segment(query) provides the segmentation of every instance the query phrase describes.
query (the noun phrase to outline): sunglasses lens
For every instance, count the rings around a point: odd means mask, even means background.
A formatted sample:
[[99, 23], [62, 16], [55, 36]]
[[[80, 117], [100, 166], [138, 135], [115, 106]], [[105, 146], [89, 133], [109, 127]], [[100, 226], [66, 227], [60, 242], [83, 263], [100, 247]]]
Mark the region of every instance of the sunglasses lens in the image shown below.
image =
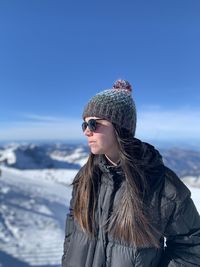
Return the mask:
[[97, 123], [95, 119], [91, 119], [87, 122], [83, 122], [82, 124], [82, 128], [83, 132], [85, 131], [87, 127], [88, 127], [90, 131], [94, 132], [96, 129], [96, 127]]
[[90, 131], [95, 131], [96, 129], [96, 120], [94, 119], [92, 119], [88, 121], [88, 127]]
[[85, 122], [82, 123], [82, 127], [83, 133], [86, 129], [88, 124]]

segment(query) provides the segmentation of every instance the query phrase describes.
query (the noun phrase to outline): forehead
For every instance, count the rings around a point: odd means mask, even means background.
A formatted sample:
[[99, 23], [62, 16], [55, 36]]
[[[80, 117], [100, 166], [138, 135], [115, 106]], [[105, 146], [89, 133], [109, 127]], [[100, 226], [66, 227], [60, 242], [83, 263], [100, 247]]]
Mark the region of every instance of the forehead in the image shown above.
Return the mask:
[[92, 119], [101, 119], [103, 120], [99, 121], [100, 124], [109, 126], [113, 126], [112, 123], [105, 119], [98, 117], [93, 116], [91, 117], [86, 117], [85, 120], [87, 122]]
[[86, 117], [84, 120], [87, 122], [91, 119], [100, 119], [100, 117]]

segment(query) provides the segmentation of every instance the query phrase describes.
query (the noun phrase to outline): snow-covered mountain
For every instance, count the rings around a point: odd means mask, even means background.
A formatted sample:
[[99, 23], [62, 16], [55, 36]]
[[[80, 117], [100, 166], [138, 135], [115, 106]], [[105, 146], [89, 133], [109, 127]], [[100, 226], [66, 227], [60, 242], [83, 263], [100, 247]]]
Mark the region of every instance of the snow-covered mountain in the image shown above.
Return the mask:
[[[45, 175], [41, 175], [39, 170], [28, 171], [28, 172], [20, 170], [2, 167], [2, 174], [0, 180], [0, 196], [1, 200], [0, 213], [0, 266], [5, 267], [38, 266], [59, 266], [62, 253], [62, 249], [64, 233], [64, 227], [65, 217], [71, 193], [71, 189], [67, 185], [73, 178], [78, 170], [62, 170], [53, 176], [62, 176], [63, 181], [65, 177], [65, 187], [63, 184], [53, 180], [49, 180]], [[26, 265], [21, 265], [21, 263], [26, 263]]]
[[[50, 267], [60, 267], [63, 245], [65, 217], [68, 210], [68, 206], [71, 195], [71, 189], [70, 185], [79, 168], [84, 164], [87, 159], [88, 153], [88, 148], [82, 145], [52, 144], [41, 145], [25, 144], [21, 145], [17, 144], [14, 144], [0, 147], [0, 159], [1, 163], [0, 168], [2, 172], [0, 180], [0, 267], [27, 267], [31, 266]], [[175, 151], [162, 151], [165, 157], [165, 160], [168, 165], [173, 164], [173, 169], [183, 166], [188, 170], [184, 172], [185, 179], [190, 182], [193, 179], [199, 180], [198, 163], [198, 152], [189, 153], [187, 158], [186, 152], [180, 149]], [[190, 187], [192, 193], [192, 197], [200, 213], [200, 188], [196, 188]], [[185, 160], [184, 164], [179, 162], [177, 158], [181, 158]], [[191, 162], [197, 157], [195, 164], [188, 164]], [[188, 178], [192, 174], [196, 175]]]
[[176, 148], [173, 148], [169, 149], [161, 150], [161, 152], [163, 156], [165, 164], [169, 166], [171, 168], [181, 177], [190, 176], [199, 177], [200, 175], [200, 151], [198, 150], [192, 150]]
[[71, 194], [71, 187], [69, 186], [81, 165], [83, 165], [88, 156], [88, 151], [87, 147], [70, 145], [50, 144], [39, 145], [31, 144], [11, 144], [0, 147], [0, 167], [1, 171], [0, 182], [0, 267], [18, 267], [39, 266], [46, 267], [51, 266], [56, 267], [60, 266], [63, 245], [65, 217], [68, 210], [68, 205]]
[[88, 151], [87, 147], [82, 145], [78, 146], [74, 145], [56, 144], [45, 144], [41, 145], [31, 144], [11, 144], [0, 148], [0, 162], [7, 166], [19, 169], [75, 169], [79, 169], [83, 159], [87, 158]]

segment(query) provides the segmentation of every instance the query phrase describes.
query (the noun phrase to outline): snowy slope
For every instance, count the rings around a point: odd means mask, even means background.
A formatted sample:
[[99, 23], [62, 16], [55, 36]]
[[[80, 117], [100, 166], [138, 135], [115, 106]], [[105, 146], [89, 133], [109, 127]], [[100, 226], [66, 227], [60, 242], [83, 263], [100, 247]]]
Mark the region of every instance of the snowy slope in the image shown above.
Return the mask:
[[[9, 169], [4, 167], [2, 170], [2, 176], [0, 179], [0, 196], [1, 200], [0, 213], [0, 250], [18, 259], [22, 262], [26, 262], [32, 266], [59, 266], [61, 258], [64, 234], [64, 225], [67, 208], [71, 194], [71, 189], [65, 185], [60, 184], [53, 181], [45, 180], [41, 176], [39, 171], [33, 171], [32, 175], [27, 176], [27, 174], [22, 171]], [[62, 172], [62, 176], [66, 177], [66, 181], [72, 180], [77, 171], [78, 170]], [[15, 267], [15, 265], [11, 266], [4, 265], [7, 267]]]

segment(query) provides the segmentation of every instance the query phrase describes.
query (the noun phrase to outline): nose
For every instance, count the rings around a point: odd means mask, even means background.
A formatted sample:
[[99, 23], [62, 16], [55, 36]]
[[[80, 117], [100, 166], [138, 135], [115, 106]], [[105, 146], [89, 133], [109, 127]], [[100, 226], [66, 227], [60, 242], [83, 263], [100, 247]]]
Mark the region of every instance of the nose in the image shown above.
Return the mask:
[[94, 133], [90, 130], [89, 129], [88, 127], [87, 127], [84, 132], [84, 135], [88, 137], [88, 136], [92, 136], [93, 134]]

